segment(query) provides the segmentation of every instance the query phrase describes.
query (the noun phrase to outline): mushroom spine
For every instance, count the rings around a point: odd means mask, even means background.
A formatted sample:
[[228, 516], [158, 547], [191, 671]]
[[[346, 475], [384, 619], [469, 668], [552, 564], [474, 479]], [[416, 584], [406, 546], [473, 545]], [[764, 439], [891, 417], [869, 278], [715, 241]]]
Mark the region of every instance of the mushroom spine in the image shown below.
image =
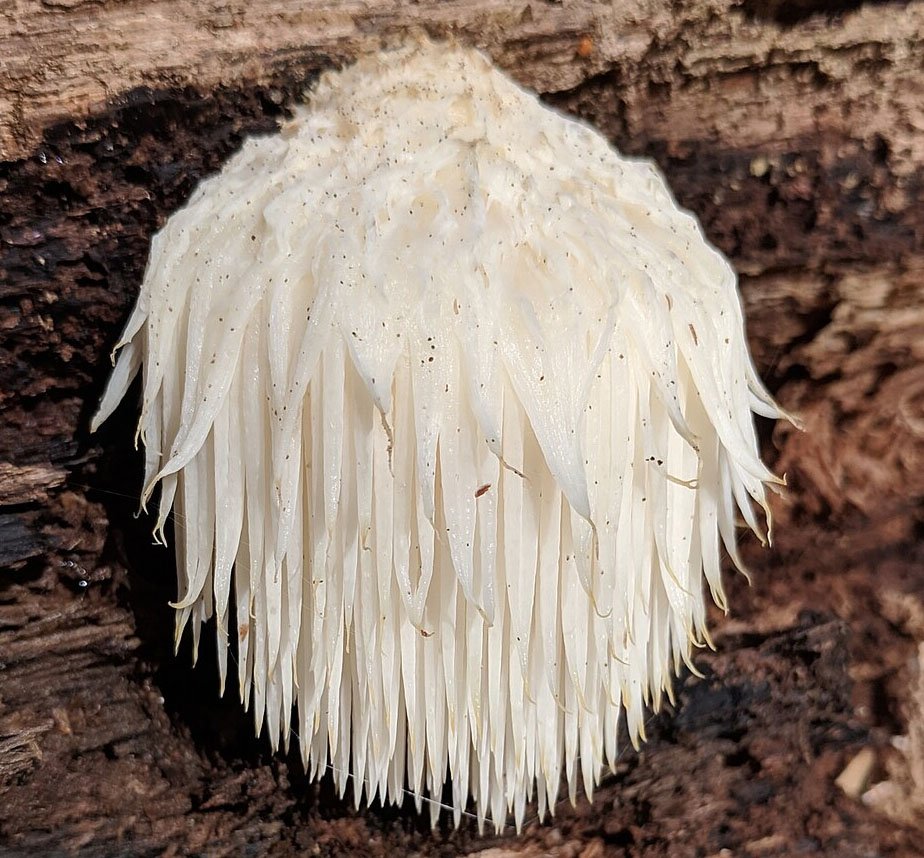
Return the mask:
[[617, 755], [617, 724], [623, 716], [633, 743], [644, 737], [644, 708], [658, 706], [694, 647], [708, 641], [705, 589], [723, 609], [720, 543], [737, 563], [735, 516], [765, 539], [766, 488], [778, 482], [759, 457], [752, 415], [781, 416], [749, 359], [735, 272], [675, 201], [652, 162], [620, 156], [598, 132], [545, 106], [474, 51], [454, 45], [423, 43], [365, 57], [348, 69], [327, 73], [278, 134], [252, 138], [155, 235], [141, 292], [118, 346], [118, 361], [93, 425], [110, 415], [140, 370], [143, 390], [139, 435], [145, 446], [144, 504], [160, 489], [155, 532], [161, 540], [170, 511], [178, 513], [176, 642], [189, 626], [196, 648], [204, 622], [216, 624], [222, 691], [233, 652], [241, 698], [275, 748], [295, 731], [305, 764], [314, 777], [330, 768], [342, 792], [353, 775], [357, 800], [438, 797], [449, 781], [456, 821], [471, 797], [480, 821], [522, 820], [528, 800], [553, 810], [561, 783], [589, 794]]

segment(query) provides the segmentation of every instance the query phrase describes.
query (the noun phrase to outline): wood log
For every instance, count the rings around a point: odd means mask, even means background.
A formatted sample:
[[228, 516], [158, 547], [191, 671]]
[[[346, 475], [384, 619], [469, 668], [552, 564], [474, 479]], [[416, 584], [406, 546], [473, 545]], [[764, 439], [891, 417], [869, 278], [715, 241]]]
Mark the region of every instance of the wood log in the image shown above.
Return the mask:
[[[0, 742], [0, 853], [5, 854], [456, 854], [661, 855], [918, 854], [914, 818], [899, 825], [837, 788], [835, 778], [860, 749], [872, 747], [881, 770], [893, 734], [903, 732], [917, 642], [924, 639], [924, 363], [924, 2], [692, 0], [382, 2], [194, 0], [14, 0], [0, 7]], [[430, 833], [411, 808], [355, 810], [326, 783], [309, 785], [295, 756], [272, 756], [233, 696], [217, 700], [217, 673], [206, 651], [195, 671], [171, 653], [172, 555], [151, 545], [149, 519], [134, 517], [141, 463], [131, 444], [135, 414], [127, 407], [95, 438], [86, 424], [109, 370], [108, 354], [137, 292], [152, 232], [251, 133], [272, 129], [318, 71], [414, 30], [471, 41], [550, 103], [596, 124], [625, 152], [656, 158], [677, 195], [741, 272], [751, 342], [759, 368], [782, 403], [802, 417], [806, 430], [761, 426], [769, 463], [789, 477], [789, 495], [776, 504], [776, 543], [770, 552], [745, 544], [755, 584], [730, 579], [733, 616], [712, 618], [718, 650], [697, 660], [707, 678], [683, 680], [676, 710], [654, 717], [641, 752], [629, 749], [592, 804], [561, 805], [553, 825], [530, 824], [522, 837], [481, 838], [471, 820]]]

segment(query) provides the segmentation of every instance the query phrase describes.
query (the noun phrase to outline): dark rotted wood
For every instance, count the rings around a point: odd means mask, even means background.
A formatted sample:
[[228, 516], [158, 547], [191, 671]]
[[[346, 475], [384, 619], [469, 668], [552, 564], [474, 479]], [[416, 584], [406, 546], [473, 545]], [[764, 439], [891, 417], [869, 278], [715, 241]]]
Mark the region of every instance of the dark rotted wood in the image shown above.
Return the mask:
[[[234, 4], [78, 2], [19, 4], [22, 14], [0, 11], [0, 33], [8, 36], [7, 66], [0, 66], [0, 99], [10, 99], [0, 136], [9, 160], [0, 165], [0, 841], [0, 854], [371, 854], [453, 854], [491, 849], [534, 855], [914, 854], [920, 835], [840, 793], [833, 780], [864, 746], [884, 760], [891, 735], [904, 731], [916, 643], [924, 638], [924, 524], [924, 98], [924, 3], [681, 3], [620, 4], [468, 3], [371, 7], [335, 3], [294, 14], [303, 29], [288, 27], [278, 5], [245, 14]], [[789, 475], [789, 498], [776, 504], [776, 544], [770, 553], [744, 545], [756, 584], [730, 579], [732, 617], [714, 617], [718, 651], [697, 661], [707, 678], [683, 681], [676, 711], [656, 718], [641, 753], [629, 750], [592, 805], [560, 806], [553, 826], [529, 825], [523, 837], [479, 838], [472, 823], [431, 834], [409, 809], [355, 811], [325, 783], [310, 786], [294, 758], [272, 758], [233, 696], [217, 701], [217, 675], [207, 650], [195, 671], [171, 653], [172, 557], [150, 543], [150, 521], [134, 518], [141, 463], [131, 444], [134, 415], [126, 405], [95, 439], [86, 425], [109, 369], [108, 355], [138, 287], [152, 233], [249, 133], [271, 130], [318, 69], [413, 24], [440, 34], [452, 28], [486, 46], [514, 75], [543, 89], [549, 102], [597, 124], [622, 150], [657, 158], [681, 202], [699, 214], [708, 235], [741, 270], [752, 345], [760, 369], [784, 405], [800, 413], [808, 431], [761, 426], [768, 461]], [[140, 47], [192, 19], [204, 28], [168, 56]], [[100, 21], [112, 24], [111, 77], [100, 76], [108, 55]], [[60, 74], [58, 89], [40, 89], [52, 69]]]

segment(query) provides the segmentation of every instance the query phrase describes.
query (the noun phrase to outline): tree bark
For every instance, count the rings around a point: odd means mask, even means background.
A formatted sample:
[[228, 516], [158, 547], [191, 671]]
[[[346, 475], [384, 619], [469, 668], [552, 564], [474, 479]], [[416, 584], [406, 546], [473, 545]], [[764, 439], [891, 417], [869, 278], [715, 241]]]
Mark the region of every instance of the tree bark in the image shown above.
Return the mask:
[[[662, 855], [917, 854], [920, 818], [909, 811], [900, 825], [856, 798], [864, 787], [903, 766], [889, 740], [906, 730], [917, 646], [924, 636], [924, 205], [924, 2], [702, 0], [587, 2], [268, 2], [12, 0], [0, 16], [0, 456], [0, 854], [330, 854], [453, 854]], [[755, 584], [729, 581], [733, 617], [713, 617], [717, 649], [696, 661], [705, 678], [682, 681], [676, 710], [653, 718], [642, 751], [628, 750], [593, 802], [560, 806], [553, 825], [530, 824], [522, 837], [481, 838], [472, 822], [430, 833], [412, 810], [360, 809], [307, 781], [295, 756], [271, 755], [235, 699], [217, 700], [217, 674], [206, 651], [195, 671], [171, 653], [172, 554], [150, 545], [150, 519], [133, 517], [141, 473], [128, 406], [95, 438], [86, 427], [109, 369], [108, 354], [136, 295], [153, 231], [250, 133], [271, 130], [316, 73], [414, 29], [475, 43], [551, 103], [595, 123], [622, 151], [656, 158], [676, 194], [740, 271], [751, 343], [761, 373], [784, 406], [802, 417], [806, 430], [762, 426], [768, 463], [789, 476], [788, 496], [775, 504], [776, 543], [769, 552], [744, 544]], [[834, 781], [862, 753], [873, 768], [841, 789]]]

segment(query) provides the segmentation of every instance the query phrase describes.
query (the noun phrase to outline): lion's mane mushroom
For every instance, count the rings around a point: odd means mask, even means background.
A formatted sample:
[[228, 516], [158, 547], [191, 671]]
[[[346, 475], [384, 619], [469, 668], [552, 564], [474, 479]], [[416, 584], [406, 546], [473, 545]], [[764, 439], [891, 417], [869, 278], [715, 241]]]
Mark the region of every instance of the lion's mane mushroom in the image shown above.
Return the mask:
[[780, 416], [749, 360], [735, 275], [690, 215], [678, 208], [657, 169], [648, 161], [621, 157], [595, 130], [548, 109], [470, 49], [417, 43], [325, 75], [279, 134], [250, 139], [155, 236], [141, 292], [119, 345], [119, 360], [93, 426], [108, 417], [142, 367], [145, 503], [160, 485], [158, 536], [172, 510], [178, 512], [176, 638], [190, 624], [196, 645], [204, 622], [215, 617], [222, 687], [230, 648], [235, 647], [241, 697], [274, 745], [288, 740], [293, 706], [302, 755], [313, 777], [330, 768], [342, 791], [350, 774], [371, 801], [440, 795], [448, 776], [457, 820], [469, 798], [500, 827], [511, 809], [520, 823], [528, 799], [553, 808], [563, 773], [573, 799], [579, 782], [590, 795], [605, 763], [614, 764], [621, 711], [633, 742], [644, 736], [644, 707], [658, 706], [673, 677], [707, 635], [703, 580], [721, 607], [720, 541], [736, 562], [735, 511], [762, 536], [752, 502], [766, 509], [765, 488], [776, 480], [759, 459], [751, 412]]

